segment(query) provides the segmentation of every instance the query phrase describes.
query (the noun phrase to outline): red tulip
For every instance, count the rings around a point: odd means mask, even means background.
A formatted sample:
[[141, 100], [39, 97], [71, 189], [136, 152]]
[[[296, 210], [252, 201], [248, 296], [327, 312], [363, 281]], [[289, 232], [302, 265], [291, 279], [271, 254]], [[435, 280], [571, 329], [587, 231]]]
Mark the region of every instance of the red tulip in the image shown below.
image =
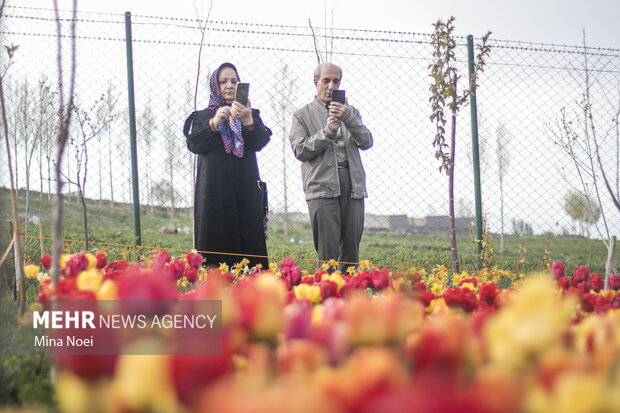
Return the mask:
[[120, 278], [118, 282], [118, 295], [121, 300], [177, 300], [178, 294], [176, 284], [172, 279], [165, 276], [160, 272], [156, 271], [145, 271], [132, 267], [124, 274]]
[[463, 279], [459, 284], [459, 287], [462, 287], [464, 283], [469, 283], [473, 284], [474, 287], [476, 287], [478, 282], [477, 278], [465, 278], [467, 279]]
[[572, 285], [575, 286], [583, 282], [587, 282], [588, 278], [589, 272], [588, 268], [585, 266], [575, 267], [575, 272], [572, 278]]
[[597, 297], [595, 294], [591, 293], [587, 293], [582, 295], [581, 299], [581, 303], [582, 307], [585, 312], [590, 312], [594, 311], [595, 305], [596, 305]]
[[479, 288], [479, 292], [480, 298], [490, 305], [494, 303], [496, 297], [500, 290], [500, 288], [494, 283], [489, 283], [483, 282]]
[[193, 283], [196, 281], [197, 277], [197, 269], [192, 267], [185, 270], [186, 271], [182, 274], [184, 275], [188, 282]]
[[608, 283], [610, 288], [617, 291], [618, 290], [620, 289], [620, 274], [615, 274], [617, 275], [609, 275], [608, 279]]
[[109, 264], [105, 267], [105, 272], [112, 271], [123, 271], [127, 269], [129, 265], [128, 265], [127, 261], [123, 260], [118, 260], [120, 261], [115, 261]]
[[454, 287], [444, 290], [443, 297], [447, 305], [454, 308], [460, 308], [468, 312], [470, 312], [474, 310], [476, 306], [476, 299], [475, 295], [473, 291], [466, 288], [452, 288]]
[[381, 270], [374, 269], [371, 276], [371, 280], [373, 288], [378, 291], [384, 289], [390, 285], [390, 277], [389, 270], [390, 269], [386, 268]]
[[174, 387], [180, 400], [187, 405], [193, 405], [203, 392], [205, 388], [219, 378], [233, 371], [233, 366], [232, 357], [223, 344], [222, 355], [183, 355], [177, 354], [171, 356], [171, 374]]
[[602, 290], [604, 286], [604, 282], [602, 276], [602, 274], [598, 273], [594, 273], [590, 274], [589, 279], [590, 287], [593, 291], [598, 292]]
[[421, 300], [425, 307], [428, 307], [433, 299], [437, 298], [437, 296], [432, 292], [427, 290], [423, 290], [419, 296]]
[[105, 253], [101, 252], [96, 254], [95, 253], [96, 260], [97, 258], [97, 263], [96, 267], [99, 269], [101, 269], [105, 267], [107, 263], [107, 256]]
[[113, 376], [116, 364], [117, 355], [56, 355], [55, 357], [58, 363], [75, 374], [86, 379], [93, 379], [104, 376]]
[[89, 261], [85, 254], [81, 253], [76, 253], [65, 263], [64, 275], [68, 277], [76, 276], [81, 272], [87, 269], [89, 264]]
[[186, 266], [186, 262], [182, 260], [176, 260], [169, 264], [172, 269], [174, 272], [175, 279], [176, 279], [180, 278], [183, 274]]
[[570, 287], [571, 281], [568, 277], [564, 276], [558, 279], [558, 286], [564, 290], [566, 290]]
[[280, 269], [281, 275], [287, 278], [288, 283], [292, 286], [298, 285], [301, 281], [301, 272], [294, 261], [291, 259], [285, 259], [282, 263]]
[[323, 299], [337, 295], [337, 284], [333, 281], [327, 280], [319, 282], [319, 286]]
[[416, 282], [415, 281], [414, 288], [416, 290], [423, 291], [427, 290], [427, 288], [426, 284], [420, 281]]
[[50, 269], [52, 260], [52, 256], [50, 254], [46, 254], [41, 257], [41, 262], [42, 266], [46, 269]]
[[193, 268], [200, 268], [202, 265], [203, 259], [202, 255], [198, 253], [191, 252], [186, 255], [186, 257], [187, 263]]

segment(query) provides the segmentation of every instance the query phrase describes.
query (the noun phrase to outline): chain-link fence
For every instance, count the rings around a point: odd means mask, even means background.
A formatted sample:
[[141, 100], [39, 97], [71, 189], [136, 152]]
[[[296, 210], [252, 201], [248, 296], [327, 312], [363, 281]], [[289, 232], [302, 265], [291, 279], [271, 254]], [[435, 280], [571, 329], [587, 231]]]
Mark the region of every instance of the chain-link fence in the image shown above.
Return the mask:
[[[440, 170], [432, 143], [436, 129], [429, 119], [429, 66], [432, 60], [431, 34], [313, 27], [300, 27], [214, 21], [207, 22], [200, 62], [198, 58], [202, 35], [195, 17], [184, 19], [133, 15], [132, 23], [140, 198], [145, 213], [157, 217], [150, 225], [181, 230], [191, 226], [193, 158], [187, 150], [180, 128], [194, 106], [195, 89], [198, 109], [208, 103], [208, 75], [224, 60], [236, 64], [242, 80], [251, 84], [250, 99], [273, 134], [270, 144], [258, 154], [261, 176], [269, 185], [270, 231], [288, 238], [299, 228], [308, 228], [309, 220], [302, 190], [300, 167], [287, 141], [292, 113], [315, 96], [312, 74], [318, 55], [343, 67], [342, 87], [374, 136], [374, 147], [362, 153], [368, 188], [365, 234], [396, 234], [406, 243], [425, 237], [444, 240], [448, 237], [448, 179]], [[497, 252], [501, 238], [529, 237], [549, 243], [552, 259], [566, 259], [580, 239], [595, 238], [603, 240], [620, 233], [620, 215], [603, 183], [600, 166], [606, 171], [611, 189], [618, 195], [618, 121], [620, 78], [620, 50], [589, 48], [491, 40], [491, 55], [478, 84], [478, 110], [483, 212]], [[126, 15], [77, 13], [77, 110], [64, 163], [67, 193], [75, 194], [80, 183], [89, 202], [104, 209], [132, 203], [132, 195], [127, 100]], [[54, 146], [57, 100], [57, 32], [53, 10], [7, 6], [1, 29], [3, 45], [18, 45], [5, 79], [9, 129], [16, 185], [44, 199], [54, 190], [51, 171]], [[455, 178], [456, 228], [466, 238], [474, 213], [474, 191], [469, 107], [458, 113]], [[465, 38], [457, 38], [456, 54], [462, 75], [461, 86], [467, 88], [467, 54]], [[602, 240], [585, 247], [593, 260], [602, 263], [606, 253]], [[0, 187], [10, 186], [5, 151], [1, 151]], [[585, 109], [586, 75], [594, 124], [592, 128]], [[133, 233], [130, 219], [119, 220], [118, 234]], [[71, 14], [60, 12], [66, 41]], [[69, 52], [66, 42], [63, 54], [67, 68]], [[372, 239], [365, 235], [361, 245]]]

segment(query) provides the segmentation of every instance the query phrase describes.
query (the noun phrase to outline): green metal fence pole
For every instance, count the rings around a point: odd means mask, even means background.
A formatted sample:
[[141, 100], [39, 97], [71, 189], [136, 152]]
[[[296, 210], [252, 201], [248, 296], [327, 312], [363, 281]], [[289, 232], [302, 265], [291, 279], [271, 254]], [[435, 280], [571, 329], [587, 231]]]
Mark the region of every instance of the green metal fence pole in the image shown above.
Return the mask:
[[137, 161], [136, 128], [135, 105], [133, 67], [132, 37], [131, 24], [131, 13], [126, 11], [125, 16], [126, 44], [127, 64], [128, 88], [129, 118], [131, 157], [132, 179], [133, 208], [134, 224], [134, 243], [137, 247], [141, 245], [140, 203], [139, 196], [138, 168]]
[[476, 227], [476, 240], [478, 249], [479, 265], [481, 264], [480, 259], [482, 248], [482, 237], [483, 231], [481, 186], [480, 173], [479, 151], [478, 132], [476, 90], [475, 85], [471, 81], [474, 71], [474, 60], [473, 39], [473, 35], [467, 35], [468, 60], [470, 87], [470, 107], [471, 119], [472, 141], [473, 167], [474, 176]]

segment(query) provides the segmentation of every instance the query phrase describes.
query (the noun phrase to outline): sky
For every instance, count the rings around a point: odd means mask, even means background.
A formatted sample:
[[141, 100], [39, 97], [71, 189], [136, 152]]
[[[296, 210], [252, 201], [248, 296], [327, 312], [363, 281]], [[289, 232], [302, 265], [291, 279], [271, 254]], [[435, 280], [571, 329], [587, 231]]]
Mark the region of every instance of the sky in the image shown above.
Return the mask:
[[[455, 17], [456, 35], [465, 36], [469, 34], [479, 37], [491, 30], [493, 39], [569, 45], [583, 45], [583, 32], [585, 28], [588, 46], [620, 49], [620, 0], [614, 0], [459, 0], [427, 1], [415, 0], [305, 0], [236, 0], [232, 1], [182, 0], [78, 0], [78, 10], [84, 11], [139, 14], [178, 17], [193, 17], [195, 5], [203, 17], [207, 17], [207, 11], [212, 3], [211, 19], [216, 20], [301, 26], [307, 26], [309, 17], [314, 26], [332, 26], [333, 15], [333, 27], [428, 33], [432, 32], [432, 24], [439, 19], [445, 20], [451, 16]], [[8, 0], [8, 4], [43, 7], [53, 7], [53, 0]], [[73, 0], [58, 0], [60, 8], [69, 8]]]

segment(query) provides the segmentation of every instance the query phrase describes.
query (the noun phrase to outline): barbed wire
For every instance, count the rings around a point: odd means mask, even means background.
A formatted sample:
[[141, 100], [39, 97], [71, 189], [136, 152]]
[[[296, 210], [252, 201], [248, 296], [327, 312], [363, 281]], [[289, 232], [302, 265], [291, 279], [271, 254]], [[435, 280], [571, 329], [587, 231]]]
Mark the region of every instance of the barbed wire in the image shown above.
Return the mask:
[[[372, 41], [394, 43], [417, 43], [421, 44], [430, 43], [431, 34], [427, 33], [399, 31], [325, 27], [317, 26], [318, 29], [332, 32], [331, 34], [318, 34], [317, 37], [339, 40], [351, 40]], [[489, 44], [494, 48], [500, 48], [529, 51], [577, 54], [584, 54], [584, 46], [574, 45], [528, 42], [491, 38]], [[307, 31], [308, 26], [282, 25], [247, 22], [240, 22], [217, 20], [209, 20], [207, 23], [218, 25], [245, 26], [277, 28], [290, 30], [295, 29]], [[160, 21], [206, 23], [201, 19], [136, 14], [131, 16]], [[620, 49], [588, 46], [588, 55], [597, 55], [609, 57], [617, 57], [620, 53]], [[230, 30], [238, 33], [265, 34], [312, 37], [312, 34], [305, 33], [301, 34], [238, 29]], [[403, 40], [383, 38], [378, 38], [377, 34], [410, 36], [414, 38], [418, 36], [430, 39], [425, 41], [419, 40]], [[107, 23], [124, 24], [124, 20], [100, 20], [84, 18], [79, 18], [75, 21], [86, 23]], [[55, 21], [55, 18], [13, 15], [6, 14], [6, 17], [21, 18], [46, 21]], [[35, 10], [49, 12], [54, 9], [20, 6], [14, 6], [8, 5], [7, 9]], [[77, 15], [97, 15], [116, 16], [124, 18], [124, 14], [93, 12], [84, 12], [78, 11]], [[366, 33], [366, 36], [333, 35], [334, 31], [343, 32], [357, 32]], [[467, 44], [467, 36], [453, 36], [459, 45]], [[145, 25], [152, 24], [132, 20], [132, 24], [140, 24]], [[206, 30], [225, 31], [225, 29], [215, 29], [207, 26]], [[176, 25], [182, 28], [195, 28], [195, 26]], [[73, 21], [71, 18], [63, 19], [59, 21]], [[59, 11], [69, 13], [65, 9]]]

